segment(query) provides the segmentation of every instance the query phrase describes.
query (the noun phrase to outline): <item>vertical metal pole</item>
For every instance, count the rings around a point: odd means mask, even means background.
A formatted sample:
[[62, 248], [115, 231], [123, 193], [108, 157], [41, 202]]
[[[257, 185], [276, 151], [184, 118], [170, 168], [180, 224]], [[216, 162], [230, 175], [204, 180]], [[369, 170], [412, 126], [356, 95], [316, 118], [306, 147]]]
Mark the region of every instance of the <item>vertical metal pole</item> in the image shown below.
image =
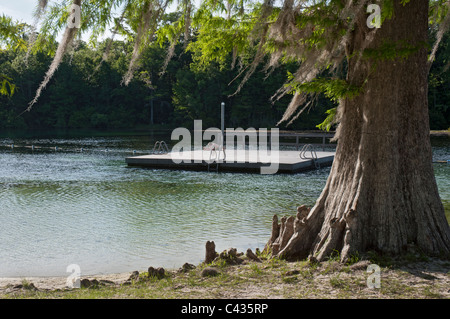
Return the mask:
[[221, 104], [221, 133], [222, 137], [221, 142], [222, 146], [224, 146], [224, 124], [225, 108], [225, 104], [223, 101]]

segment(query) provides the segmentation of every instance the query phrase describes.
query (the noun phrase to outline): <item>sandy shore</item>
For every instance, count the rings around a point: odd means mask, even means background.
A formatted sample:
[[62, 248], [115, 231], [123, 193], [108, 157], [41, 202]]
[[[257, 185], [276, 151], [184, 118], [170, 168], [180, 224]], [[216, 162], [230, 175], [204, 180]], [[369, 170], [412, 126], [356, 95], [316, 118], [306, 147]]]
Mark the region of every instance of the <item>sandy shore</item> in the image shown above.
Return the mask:
[[[0, 278], [0, 293], [8, 289], [22, 285], [24, 281], [31, 283], [40, 290], [50, 290], [63, 289], [67, 288], [67, 277], [16, 277], [12, 278]], [[114, 282], [116, 284], [122, 284], [130, 278], [131, 272], [126, 273], [110, 274], [98, 275], [86, 276], [82, 276], [81, 279], [90, 279], [88, 280], [97, 279], [98, 281], [102, 280]]]

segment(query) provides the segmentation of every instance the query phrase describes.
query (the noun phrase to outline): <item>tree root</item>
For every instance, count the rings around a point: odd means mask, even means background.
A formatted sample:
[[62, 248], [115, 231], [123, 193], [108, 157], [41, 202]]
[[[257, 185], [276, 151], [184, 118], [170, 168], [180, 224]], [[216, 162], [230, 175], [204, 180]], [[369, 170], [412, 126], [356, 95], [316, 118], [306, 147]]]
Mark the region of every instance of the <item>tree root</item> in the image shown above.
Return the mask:
[[299, 241], [302, 232], [305, 232], [305, 228], [307, 228], [306, 219], [311, 209], [303, 205], [298, 207], [296, 216], [282, 217], [279, 225], [277, 215], [273, 215], [272, 226], [272, 234], [270, 239], [264, 249], [264, 253], [269, 253], [273, 255], [287, 259], [299, 259], [307, 257], [308, 253], [305, 253], [306, 249], [302, 249], [302, 245]]
[[335, 218], [325, 222], [322, 214], [318, 211], [313, 211], [304, 205], [298, 207], [296, 216], [282, 217], [279, 224], [277, 215], [273, 215], [272, 226], [272, 235], [265, 247], [264, 252], [283, 259], [290, 260], [295, 260], [308, 259], [315, 262], [322, 261], [336, 252], [340, 253], [341, 262], [345, 262], [354, 251], [355, 244], [352, 241], [352, 230], [354, 227], [354, 218], [355, 212], [351, 209], [340, 219]]

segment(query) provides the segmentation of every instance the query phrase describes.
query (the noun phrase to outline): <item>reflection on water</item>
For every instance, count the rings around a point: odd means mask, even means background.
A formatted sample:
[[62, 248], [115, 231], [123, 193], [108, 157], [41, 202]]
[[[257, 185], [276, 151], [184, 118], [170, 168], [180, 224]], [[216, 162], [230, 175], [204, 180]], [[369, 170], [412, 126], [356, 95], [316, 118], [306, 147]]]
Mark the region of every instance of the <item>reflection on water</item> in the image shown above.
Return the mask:
[[[127, 168], [123, 159], [134, 151], [149, 151], [156, 137], [139, 136], [67, 139], [0, 139], [0, 204], [0, 238], [2, 245], [0, 252], [0, 276], [67, 275], [66, 266], [74, 263], [80, 265], [82, 274], [95, 274], [146, 269], [150, 266], [179, 267], [185, 262], [198, 263], [203, 259], [205, 241], [214, 240], [218, 250], [234, 247], [241, 249], [263, 247], [270, 235], [272, 214], [292, 214], [298, 204], [312, 205], [320, 194], [329, 172], [329, 168], [300, 174], [271, 176], [255, 174], [193, 172]], [[444, 204], [450, 201], [449, 185], [450, 165], [436, 164], [436, 176]], [[442, 156], [449, 155], [448, 146], [444, 146], [435, 151]], [[19, 147], [24, 144], [40, 146], [34, 150]], [[14, 143], [14, 149], [5, 146]]]

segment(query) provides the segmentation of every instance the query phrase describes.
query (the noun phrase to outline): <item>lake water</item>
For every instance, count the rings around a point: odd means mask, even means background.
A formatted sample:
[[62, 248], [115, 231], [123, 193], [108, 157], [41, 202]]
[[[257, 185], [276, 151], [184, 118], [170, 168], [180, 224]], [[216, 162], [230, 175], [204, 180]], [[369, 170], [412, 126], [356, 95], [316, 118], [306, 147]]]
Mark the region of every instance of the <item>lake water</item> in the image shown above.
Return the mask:
[[[27, 276], [67, 276], [66, 267], [71, 264], [79, 265], [83, 275], [102, 274], [146, 269], [150, 266], [158, 267], [177, 268], [186, 262], [197, 264], [204, 258], [206, 240], [215, 240], [217, 252], [234, 246], [241, 251], [251, 248], [262, 248], [270, 236], [272, 215], [294, 214], [296, 206], [303, 204], [313, 205], [325, 184], [330, 168], [291, 175], [272, 175], [194, 172], [131, 168], [126, 166], [125, 157], [133, 155], [133, 150], [147, 154], [155, 141], [163, 138], [170, 142], [170, 135], [148, 135], [135, 135], [86, 137], [0, 138], [0, 145], [0, 277]], [[448, 213], [450, 198], [450, 164], [435, 164], [436, 177], [441, 196]], [[446, 138], [433, 141], [435, 161], [450, 159], [450, 141]]]

